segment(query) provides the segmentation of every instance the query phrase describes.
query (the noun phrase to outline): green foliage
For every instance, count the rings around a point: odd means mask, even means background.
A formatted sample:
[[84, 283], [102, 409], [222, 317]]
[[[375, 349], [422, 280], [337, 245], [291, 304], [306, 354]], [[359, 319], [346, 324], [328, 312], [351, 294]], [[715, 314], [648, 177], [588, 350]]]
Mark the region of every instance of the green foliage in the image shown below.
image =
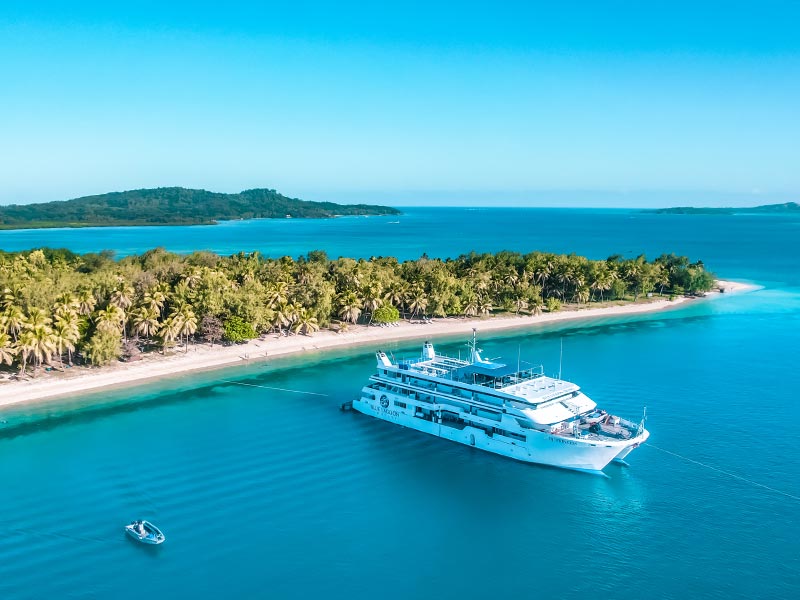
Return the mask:
[[116, 331], [105, 329], [100, 329], [95, 331], [84, 347], [84, 352], [87, 358], [95, 365], [100, 366], [108, 364], [119, 357], [122, 352], [121, 342], [122, 338], [120, 333]]
[[545, 305], [547, 312], [556, 312], [560, 310], [562, 306], [559, 299], [553, 297], [549, 297], [546, 301]]
[[713, 277], [702, 264], [681, 256], [663, 255], [654, 261], [616, 256], [603, 260], [536, 252], [524, 255], [511, 252], [492, 254], [471, 253], [447, 260], [427, 258], [400, 262], [391, 257], [355, 260], [348, 258], [329, 259], [323, 252], [310, 252], [306, 257], [270, 259], [254, 254], [241, 253], [227, 257], [204, 252], [182, 256], [157, 249], [116, 261], [107, 253], [80, 256], [67, 251], [44, 249], [18, 253], [0, 253], [0, 369], [35, 370], [43, 364], [70, 361], [76, 348], [95, 365], [107, 362], [117, 357], [121, 340], [131, 340], [146, 351], [181, 344], [187, 351], [197, 332], [205, 342], [248, 340], [265, 331], [309, 335], [333, 321], [355, 324], [373, 321], [381, 323], [432, 316], [488, 317], [500, 309], [533, 316], [569, 305], [636, 298], [651, 291], [664, 295], [701, 294], [713, 286]]
[[226, 341], [233, 342], [241, 342], [258, 337], [253, 325], [245, 321], [240, 317], [236, 316], [232, 316], [225, 320], [223, 327], [224, 331], [223, 337]]
[[396, 307], [389, 305], [383, 305], [375, 310], [373, 314], [373, 321], [380, 324], [385, 323], [392, 323], [398, 321], [400, 317], [399, 311]]
[[312, 202], [287, 197], [271, 189], [253, 189], [234, 194], [220, 193], [177, 187], [115, 192], [63, 201], [35, 204], [0, 206], [0, 229], [64, 227], [187, 224], [213, 224], [220, 220], [267, 218], [329, 218], [341, 215], [395, 215], [401, 212], [391, 207], [371, 205], [341, 205], [329, 202]]

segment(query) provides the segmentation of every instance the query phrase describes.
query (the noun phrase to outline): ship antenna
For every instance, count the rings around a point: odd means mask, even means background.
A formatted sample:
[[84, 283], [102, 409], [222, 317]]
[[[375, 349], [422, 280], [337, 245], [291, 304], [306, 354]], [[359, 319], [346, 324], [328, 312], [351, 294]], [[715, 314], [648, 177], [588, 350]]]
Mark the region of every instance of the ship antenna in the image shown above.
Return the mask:
[[561, 380], [562, 374], [563, 352], [563, 337], [561, 337], [560, 340], [560, 351], [559, 368], [559, 372], [558, 379]]
[[520, 371], [521, 353], [521, 344], [518, 344], [518, 360], [517, 369], [517, 373], [518, 375]]

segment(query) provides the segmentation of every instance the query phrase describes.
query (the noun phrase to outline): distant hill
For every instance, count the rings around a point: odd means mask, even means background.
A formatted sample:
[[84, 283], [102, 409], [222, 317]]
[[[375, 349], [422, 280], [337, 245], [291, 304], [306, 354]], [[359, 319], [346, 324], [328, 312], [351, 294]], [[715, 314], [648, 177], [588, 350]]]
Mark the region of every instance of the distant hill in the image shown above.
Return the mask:
[[793, 202], [787, 202], [787, 203], [738, 208], [726, 207], [719, 208], [705, 207], [680, 207], [653, 209], [646, 209], [642, 212], [647, 212], [659, 214], [731, 214], [780, 214], [787, 213], [800, 214], [800, 204]]
[[398, 210], [390, 207], [364, 204], [344, 205], [328, 202], [315, 202], [286, 197], [272, 189], [251, 189], [233, 195], [179, 187], [168, 187], [108, 193], [69, 200], [35, 204], [0, 206], [0, 229], [106, 226], [213, 224], [221, 220], [264, 218], [327, 218], [350, 215], [390, 215], [401, 214]]

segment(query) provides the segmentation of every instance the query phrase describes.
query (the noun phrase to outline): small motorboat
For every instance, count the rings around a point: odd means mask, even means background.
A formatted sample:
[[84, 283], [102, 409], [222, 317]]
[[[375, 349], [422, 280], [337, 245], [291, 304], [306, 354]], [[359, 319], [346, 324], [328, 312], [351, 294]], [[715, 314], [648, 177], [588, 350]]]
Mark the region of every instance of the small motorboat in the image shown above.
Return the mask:
[[154, 525], [148, 521], [144, 520], [139, 520], [125, 526], [126, 532], [133, 538], [141, 543], [155, 545], [165, 542], [165, 535]]

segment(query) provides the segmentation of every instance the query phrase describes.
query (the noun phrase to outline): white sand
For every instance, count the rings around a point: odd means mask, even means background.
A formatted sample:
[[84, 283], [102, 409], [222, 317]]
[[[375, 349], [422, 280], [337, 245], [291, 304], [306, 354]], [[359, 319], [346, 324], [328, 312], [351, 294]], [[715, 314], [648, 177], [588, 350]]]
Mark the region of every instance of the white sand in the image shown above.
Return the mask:
[[[398, 327], [379, 327], [351, 326], [347, 332], [341, 333], [322, 331], [308, 337], [299, 335], [280, 337], [273, 335], [243, 344], [228, 346], [199, 344], [190, 348], [188, 353], [176, 349], [171, 355], [147, 354], [143, 360], [131, 363], [118, 363], [104, 368], [74, 367], [64, 372], [41, 373], [35, 378], [23, 381], [0, 380], [0, 406], [98, 390], [105, 387], [140, 384], [145, 381], [193, 371], [240, 365], [245, 361], [262, 360], [299, 352], [312, 352], [361, 344], [377, 344], [382, 341], [417, 339], [434, 339], [462, 334], [468, 338], [474, 326], [482, 333], [506, 329], [534, 328], [543, 324], [580, 319], [639, 314], [674, 308], [686, 302], [699, 302], [680, 297], [672, 301], [661, 299], [643, 301], [638, 303], [546, 313], [535, 317], [527, 315], [469, 319], [459, 318], [436, 319], [430, 324], [400, 322]], [[719, 288], [727, 293], [740, 293], [755, 290], [757, 286], [729, 281], [717, 281]], [[706, 297], [717, 296], [716, 292]]]

